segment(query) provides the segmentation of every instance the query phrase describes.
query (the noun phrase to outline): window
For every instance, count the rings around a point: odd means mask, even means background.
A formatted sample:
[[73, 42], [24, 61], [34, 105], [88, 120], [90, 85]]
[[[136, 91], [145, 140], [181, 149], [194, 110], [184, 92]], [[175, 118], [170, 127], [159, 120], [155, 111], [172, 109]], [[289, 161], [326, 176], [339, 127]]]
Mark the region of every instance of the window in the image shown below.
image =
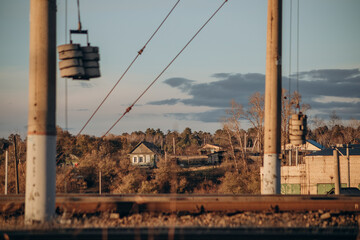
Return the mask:
[[[333, 183], [318, 183], [317, 186], [317, 194], [326, 194], [333, 188], [335, 188], [335, 184]], [[342, 188], [347, 187], [347, 184], [343, 183], [341, 183], [341, 186]]]
[[139, 156], [139, 163], [142, 163], [143, 161], [143, 156]]
[[137, 163], [137, 157], [135, 155], [133, 158], [133, 163]]
[[301, 194], [301, 184], [281, 184], [281, 194], [288, 194], [286, 195], [293, 194]]
[[149, 164], [150, 160], [150, 155], [146, 155], [146, 162], [148, 162]]

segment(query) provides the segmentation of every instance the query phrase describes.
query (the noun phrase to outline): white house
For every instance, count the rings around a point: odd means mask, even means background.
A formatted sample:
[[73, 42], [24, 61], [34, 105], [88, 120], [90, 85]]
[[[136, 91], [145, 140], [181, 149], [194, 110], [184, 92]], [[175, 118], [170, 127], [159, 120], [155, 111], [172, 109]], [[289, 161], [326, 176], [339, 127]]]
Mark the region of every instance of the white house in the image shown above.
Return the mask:
[[147, 167], [155, 167], [156, 163], [159, 159], [161, 155], [161, 150], [155, 145], [149, 142], [143, 141], [138, 144], [135, 147], [129, 154], [130, 158], [130, 161], [132, 165]]

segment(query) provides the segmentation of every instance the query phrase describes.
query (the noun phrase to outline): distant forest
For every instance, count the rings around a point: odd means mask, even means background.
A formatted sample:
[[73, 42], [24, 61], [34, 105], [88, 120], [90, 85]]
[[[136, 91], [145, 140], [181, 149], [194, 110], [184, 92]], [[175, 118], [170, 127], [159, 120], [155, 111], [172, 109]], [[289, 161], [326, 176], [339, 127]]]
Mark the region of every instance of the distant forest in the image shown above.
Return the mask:
[[[117, 135], [110, 134], [103, 138], [86, 135], [75, 136], [57, 126], [57, 154], [56, 158], [57, 166], [57, 192], [97, 192], [99, 187], [99, 175], [101, 170], [102, 192], [111, 193], [228, 193], [233, 194], [242, 193], [251, 194], [260, 193], [260, 182], [259, 169], [262, 164], [263, 134], [263, 95], [256, 93], [249, 100], [249, 105], [245, 108], [232, 100], [227, 117], [223, 119], [223, 128], [211, 133], [200, 131], [193, 131], [189, 128], [185, 128], [182, 132], [172, 131], [163, 132], [159, 129], [148, 128], [145, 132], [139, 131]], [[147, 141], [154, 144], [164, 153], [171, 155], [197, 155], [199, 149], [207, 143], [221, 146], [225, 152], [221, 165], [192, 168], [182, 168], [172, 161], [160, 160], [156, 169], [142, 169], [130, 165], [129, 153], [140, 141]], [[337, 144], [360, 144], [360, 121], [353, 119], [344, 124], [341, 118], [332, 112], [328, 121], [317, 118], [310, 119], [306, 139], [312, 139], [326, 147]], [[25, 192], [26, 139], [22, 139], [16, 134], [11, 134], [8, 139], [0, 138], [0, 192], [4, 193], [5, 151], [8, 150], [9, 162], [8, 172], [9, 180], [8, 193], [15, 193], [15, 156], [18, 161], [19, 181], [20, 194]], [[296, 107], [300, 107], [301, 111], [305, 112], [310, 107], [306, 105], [299, 106], [295, 101], [284, 101], [282, 116], [282, 144], [289, 143], [288, 126], [288, 120]], [[248, 120], [252, 127], [246, 130], [241, 128], [240, 123], [243, 119]], [[290, 99], [299, 99], [301, 96], [293, 95]], [[258, 156], [258, 162], [249, 156]]]

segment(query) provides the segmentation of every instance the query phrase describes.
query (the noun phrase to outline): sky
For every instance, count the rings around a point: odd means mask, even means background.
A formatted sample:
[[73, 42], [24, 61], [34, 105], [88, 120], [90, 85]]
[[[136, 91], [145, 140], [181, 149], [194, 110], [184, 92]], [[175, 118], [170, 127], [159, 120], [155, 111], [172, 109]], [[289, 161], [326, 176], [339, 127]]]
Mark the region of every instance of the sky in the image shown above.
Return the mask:
[[[220, 11], [124, 118], [112, 129], [111, 133], [120, 134], [149, 128], [181, 131], [188, 126], [194, 131], [214, 132], [222, 126], [221, 122], [232, 99], [246, 107], [250, 96], [256, 92], [264, 93], [265, 83], [266, 23], [267, 0], [229, 0]], [[327, 119], [333, 111], [344, 120], [360, 118], [360, 0], [300, 0], [298, 9], [298, 0], [283, 0], [283, 27], [282, 64], [283, 88], [292, 91], [296, 89], [298, 75], [299, 91], [303, 98], [303, 103], [310, 104], [309, 119], [316, 117]], [[68, 93], [68, 131], [76, 135], [140, 50], [176, 2], [176, 0], [87, 0], [80, 2], [82, 28], [88, 30], [91, 45], [99, 47], [101, 77], [85, 81], [66, 80], [60, 77], [57, 69], [57, 124], [65, 130], [65, 90], [67, 81]], [[111, 95], [82, 133], [101, 137], [111, 126], [172, 60], [218, 7], [222, 4], [224, 0], [180, 0], [179, 4]], [[16, 133], [26, 137], [28, 108], [29, 38], [29, 1], [19, 0], [0, 0], [0, 137], [7, 138], [9, 134]], [[66, 0], [57, 0], [57, 46], [69, 42], [68, 30], [77, 28], [76, 0], [67, 0], [67, 25], [65, 24]], [[74, 42], [85, 44], [85, 38], [73, 37]], [[249, 126], [246, 122], [242, 122], [244, 129]]]

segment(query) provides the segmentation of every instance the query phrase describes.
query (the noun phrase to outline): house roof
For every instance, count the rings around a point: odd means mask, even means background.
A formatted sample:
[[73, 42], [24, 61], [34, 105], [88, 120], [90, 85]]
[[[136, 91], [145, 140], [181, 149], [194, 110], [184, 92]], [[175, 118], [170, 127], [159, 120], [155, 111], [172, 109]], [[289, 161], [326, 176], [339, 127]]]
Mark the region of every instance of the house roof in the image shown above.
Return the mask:
[[214, 144], [206, 144], [199, 149], [202, 149], [212, 148], [215, 149], [213, 148], [217, 149], [221, 149], [222, 147], [218, 145]]
[[[302, 145], [297, 146], [298, 149], [304, 151], [318, 151], [324, 149], [324, 146], [320, 144], [313, 140], [306, 140], [305, 144], [300, 144]], [[285, 149], [287, 150], [292, 149], [295, 147], [293, 144], [289, 143], [287, 145], [286, 143]], [[284, 148], [283, 146], [282, 146], [281, 147], [283, 150]]]
[[[332, 156], [333, 154], [333, 148], [327, 148], [320, 151], [315, 152], [308, 155], [306, 156]], [[349, 155], [356, 155], [356, 156], [360, 155], [360, 148], [352, 146], [353, 147], [349, 149]], [[346, 156], [346, 148], [340, 147], [336, 148], [341, 152], [341, 154]]]
[[306, 140], [307, 142], [311, 144], [320, 149], [324, 149], [324, 146], [320, 144], [313, 140]]
[[147, 148], [153, 152], [157, 154], [161, 154], [161, 150], [154, 144], [149, 142], [143, 141], [139, 142], [130, 152], [130, 154], [134, 152], [140, 145], [144, 145]]

